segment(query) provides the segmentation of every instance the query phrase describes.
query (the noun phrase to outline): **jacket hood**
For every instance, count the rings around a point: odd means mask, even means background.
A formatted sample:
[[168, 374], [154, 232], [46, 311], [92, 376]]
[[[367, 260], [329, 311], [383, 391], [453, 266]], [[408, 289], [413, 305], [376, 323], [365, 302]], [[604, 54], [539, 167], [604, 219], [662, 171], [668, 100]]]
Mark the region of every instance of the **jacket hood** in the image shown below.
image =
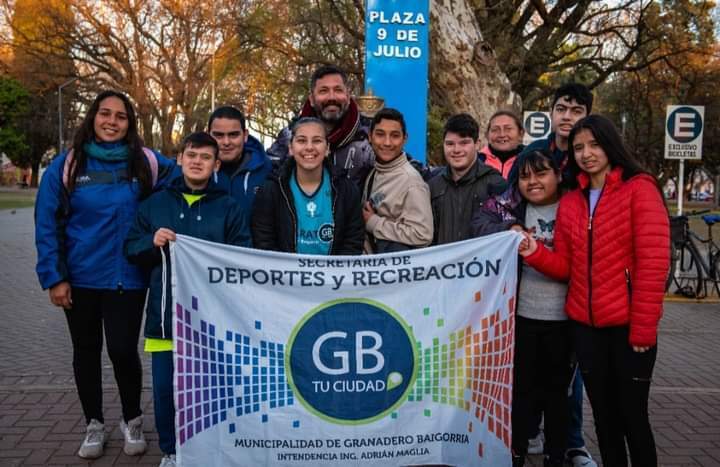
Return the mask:
[[261, 142], [256, 138], [248, 134], [248, 138], [244, 146], [244, 153], [250, 152], [251, 156], [244, 170], [253, 171], [258, 170], [264, 166], [267, 160], [267, 156], [264, 148]]

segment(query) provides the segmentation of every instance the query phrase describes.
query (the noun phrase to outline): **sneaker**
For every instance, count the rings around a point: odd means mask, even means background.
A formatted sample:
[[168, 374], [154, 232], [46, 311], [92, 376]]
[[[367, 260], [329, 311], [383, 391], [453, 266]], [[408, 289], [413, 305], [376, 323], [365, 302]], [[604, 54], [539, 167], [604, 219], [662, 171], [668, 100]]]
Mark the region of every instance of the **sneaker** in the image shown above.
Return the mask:
[[176, 467], [176, 457], [175, 453], [170, 455], [164, 455], [159, 466], [160, 467]]
[[530, 455], [536, 455], [544, 453], [544, 436], [542, 431], [539, 431], [537, 436], [528, 440], [528, 448], [527, 453]]
[[123, 434], [125, 441], [123, 450], [126, 455], [133, 456], [143, 454], [146, 450], [147, 446], [142, 429], [142, 414], [126, 423], [121, 418], [120, 429]]
[[574, 467], [597, 467], [597, 463], [593, 460], [590, 454], [584, 446], [583, 447], [570, 449], [566, 452], [566, 457], [571, 465]]
[[84, 459], [95, 459], [102, 456], [105, 442], [107, 437], [104, 428], [104, 424], [95, 419], [92, 419], [86, 429], [86, 435], [78, 451], [77, 455]]

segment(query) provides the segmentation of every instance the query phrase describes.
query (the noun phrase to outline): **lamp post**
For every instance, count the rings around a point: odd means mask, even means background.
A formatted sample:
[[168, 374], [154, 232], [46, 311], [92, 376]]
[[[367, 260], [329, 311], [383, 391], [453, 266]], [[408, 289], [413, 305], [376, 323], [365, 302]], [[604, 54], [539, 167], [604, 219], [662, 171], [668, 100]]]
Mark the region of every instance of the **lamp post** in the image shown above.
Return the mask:
[[72, 83], [78, 79], [78, 77], [73, 77], [65, 82], [58, 86], [58, 129], [59, 133], [58, 138], [58, 153], [62, 152], [63, 142], [63, 127], [62, 104], [62, 89]]
[[216, 51], [214, 48], [211, 59], [211, 112], [215, 111], [215, 57]]

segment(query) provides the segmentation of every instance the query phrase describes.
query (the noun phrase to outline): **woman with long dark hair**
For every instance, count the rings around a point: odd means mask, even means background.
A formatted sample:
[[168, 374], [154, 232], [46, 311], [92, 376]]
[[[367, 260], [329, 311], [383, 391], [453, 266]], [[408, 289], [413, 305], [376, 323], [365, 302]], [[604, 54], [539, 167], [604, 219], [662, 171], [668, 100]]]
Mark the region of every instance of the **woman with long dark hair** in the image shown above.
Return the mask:
[[617, 130], [610, 120], [597, 114], [578, 121], [569, 135], [569, 162], [571, 170], [576, 173], [579, 187], [563, 197], [558, 208], [553, 252], [528, 235], [519, 250], [527, 263], [557, 280], [570, 280], [565, 309], [573, 324], [573, 342], [593, 412], [603, 465], [628, 466], [626, 443], [633, 466], [657, 466], [656, 448], [648, 416], [649, 389], [657, 351], [657, 328], [661, 317], [665, 281], [669, 267], [669, 225], [667, 211], [655, 178], [642, 169], [626, 149]]
[[76, 384], [87, 425], [86, 436], [78, 452], [79, 457], [94, 458], [101, 456], [106, 438], [102, 406], [102, 378], [101, 357], [104, 334], [120, 395], [123, 415], [120, 424], [125, 439], [124, 452], [129, 455], [140, 455], [147, 447], [142, 433], [141, 388], [142, 371], [137, 346], [148, 279], [136, 266], [129, 264], [123, 254], [123, 242], [134, 217], [139, 201], [147, 196], [172, 173], [175, 163], [144, 147], [138, 131], [134, 109], [126, 95], [113, 91], [104, 91], [96, 97], [75, 136], [70, 150], [55, 158], [43, 176], [37, 198], [35, 216], [36, 223], [37, 273], [43, 289], [49, 290], [50, 302], [64, 309], [73, 345], [73, 366]]

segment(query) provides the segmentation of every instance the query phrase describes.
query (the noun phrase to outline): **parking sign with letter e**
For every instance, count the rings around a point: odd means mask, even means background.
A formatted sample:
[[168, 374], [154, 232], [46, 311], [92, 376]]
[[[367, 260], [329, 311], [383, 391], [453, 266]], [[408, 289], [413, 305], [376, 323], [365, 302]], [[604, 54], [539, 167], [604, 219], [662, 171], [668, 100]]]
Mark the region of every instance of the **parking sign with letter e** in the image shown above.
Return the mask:
[[702, 141], [704, 122], [704, 106], [677, 106], [667, 106], [665, 149], [665, 159], [693, 159], [698, 160], [702, 158]]

